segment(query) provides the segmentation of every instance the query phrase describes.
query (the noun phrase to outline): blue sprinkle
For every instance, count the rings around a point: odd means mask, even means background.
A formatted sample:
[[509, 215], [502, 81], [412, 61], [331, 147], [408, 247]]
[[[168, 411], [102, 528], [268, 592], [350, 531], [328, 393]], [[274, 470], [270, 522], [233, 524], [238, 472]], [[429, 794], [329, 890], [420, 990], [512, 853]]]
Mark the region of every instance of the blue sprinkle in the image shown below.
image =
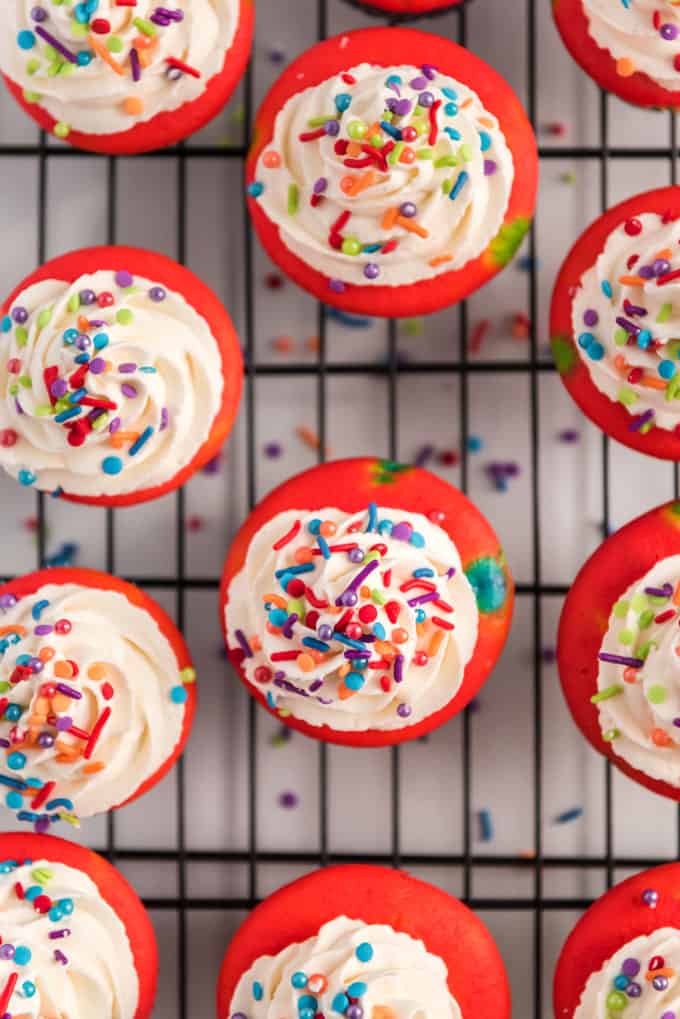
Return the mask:
[[151, 437], [154, 432], [154, 428], [149, 425], [144, 430], [130, 448], [128, 452], [131, 457], [136, 455]]
[[82, 407], [76, 406], [62, 412], [56, 415], [53, 420], [57, 423], [62, 423], [67, 421], [82, 414]]
[[6, 333], [10, 331], [12, 327], [12, 320], [10, 316], [5, 315], [0, 322], [0, 330], [2, 333]]
[[367, 244], [362, 246], [362, 251], [365, 253], [373, 253], [377, 252], [381, 250], [383, 245], [380, 243], [373, 244]]
[[615, 978], [614, 982], [614, 987], [618, 990], [625, 991], [629, 984], [629, 980], [624, 974], [620, 974]]
[[362, 942], [356, 949], [355, 953], [358, 960], [362, 962], [368, 962], [373, 958], [374, 952], [372, 945], [367, 942]]
[[92, 62], [93, 58], [93, 54], [89, 51], [84, 50], [78, 52], [76, 56], [77, 64], [82, 67], [87, 66]]
[[331, 553], [328, 545], [324, 537], [319, 534], [317, 537], [317, 541], [323, 557], [326, 561], [331, 558]]
[[445, 114], [452, 117], [458, 115], [458, 106], [454, 102], [450, 102], [444, 105], [444, 110]]
[[608, 298], [612, 298], [613, 294], [611, 283], [606, 280], [601, 283], [601, 288], [604, 295]]
[[27, 29], [26, 29], [19, 32], [17, 36], [17, 40], [19, 47], [23, 50], [30, 50], [36, 45], [36, 38], [33, 32]]
[[351, 328], [369, 328], [373, 322], [372, 318], [365, 316], [360, 316], [351, 314], [336, 308], [325, 306], [324, 310], [327, 317], [333, 319], [341, 324]]
[[318, 650], [322, 652], [326, 652], [330, 650], [330, 645], [316, 638], [310, 637], [304, 637], [302, 640], [302, 644], [307, 647], [310, 647]]
[[0, 775], [0, 784], [14, 789], [21, 790], [26, 789], [26, 784], [24, 781], [5, 775]]
[[20, 484], [25, 487], [29, 487], [35, 483], [37, 479], [37, 475], [28, 469], [22, 468], [18, 473], [17, 478]]
[[260, 182], [256, 181], [248, 185], [246, 189], [249, 196], [256, 198], [262, 194], [264, 190], [264, 184]]
[[276, 701], [271, 691], [268, 691], [266, 696], [267, 704], [271, 709], [276, 710], [277, 704], [276, 706]]
[[352, 95], [345, 93], [340, 93], [335, 98], [335, 105], [337, 110], [342, 113], [346, 111], [351, 106], [352, 100]]
[[445, 127], [444, 132], [452, 139], [456, 141], [460, 141], [462, 137], [459, 131], [450, 127]]
[[79, 365], [89, 363], [90, 357], [89, 353], [83, 352], [74, 358], [74, 362]]
[[15, 950], [14, 961], [17, 966], [25, 966], [31, 961], [32, 953], [28, 947], [24, 946], [17, 946]]
[[461, 171], [449, 194], [449, 198], [452, 200], [456, 199], [462, 190], [470, 176], [467, 171]]
[[393, 527], [393, 522], [390, 520], [383, 520], [379, 522], [377, 530], [379, 534], [386, 534], [391, 535]]
[[482, 152], [488, 151], [491, 146], [491, 138], [489, 134], [484, 131], [480, 131], [479, 134], [480, 144], [480, 148]]
[[86, 388], [81, 388], [74, 392], [69, 394], [68, 399], [73, 404], [77, 404], [86, 396], [88, 392]]
[[93, 338], [93, 343], [95, 350], [99, 350], [104, 349], [108, 345], [109, 341], [109, 337], [103, 333], [98, 333]]
[[288, 616], [286, 610], [279, 608], [274, 608], [269, 613], [268, 619], [272, 626], [281, 627], [286, 623]]
[[56, 798], [48, 802], [45, 809], [50, 812], [55, 810], [58, 808], [62, 808], [71, 811], [74, 809], [74, 804], [69, 798]]
[[303, 564], [292, 566], [279, 570], [275, 572], [275, 577], [280, 580], [285, 574], [296, 575], [307, 573], [313, 571], [315, 568], [314, 564], [310, 563]]
[[[310, 994], [300, 995], [297, 1005], [300, 1013], [304, 1010], [311, 1010], [313, 1015], [318, 1007], [318, 1002], [317, 998]], [[305, 985], [296, 985], [299, 986], [306, 986], [306, 976], [305, 978]], [[305, 976], [304, 974], [300, 974], [298, 975]]]
[[318, 535], [322, 521], [318, 518], [314, 518], [309, 522], [307, 530], [313, 535]]
[[351, 648], [366, 652], [367, 650], [366, 646], [358, 641], [352, 639], [339, 632], [334, 631], [332, 635], [333, 639]]
[[377, 523], [377, 507], [375, 502], [370, 502], [368, 508], [368, 523], [366, 529], [367, 533], [374, 531]]
[[447, 86], [441, 89], [443, 95], [452, 100], [455, 100], [459, 97], [455, 90]]
[[592, 333], [588, 332], [584, 332], [579, 335], [577, 341], [579, 346], [584, 350], [588, 350], [590, 346], [593, 342], [596, 342], [595, 337]]
[[355, 691], [360, 691], [365, 684], [365, 678], [360, 673], [352, 671], [345, 676], [344, 682], [348, 689]]
[[423, 567], [415, 570], [411, 573], [414, 578], [430, 578], [435, 576], [435, 571], [431, 568], [427, 567]]
[[402, 131], [390, 123], [386, 121], [381, 121], [380, 124], [381, 128], [389, 135], [396, 140], [402, 140]]
[[33, 620], [39, 621], [42, 613], [50, 604], [48, 600], [44, 599], [36, 603], [32, 608], [31, 613]]
[[417, 623], [421, 623], [425, 621], [426, 617], [426, 613], [422, 608], [418, 608], [415, 614], [415, 618]]
[[29, 981], [25, 981], [22, 985], [22, 989], [23, 995], [27, 998], [31, 998], [35, 995], [37, 990], [36, 986], [33, 982]]
[[331, 1004], [332, 1010], [341, 1014], [344, 1014], [349, 1005], [349, 1000], [346, 994], [341, 992], [334, 997]]
[[379, 622], [373, 623], [372, 632], [379, 640], [384, 640], [386, 637], [386, 631], [384, 626]]
[[658, 366], [658, 373], [663, 379], [668, 380], [674, 377], [676, 371], [674, 363], [669, 360], [662, 360]]
[[262, 984], [258, 981], [253, 982], [252, 990], [253, 996], [256, 1001], [261, 1001], [263, 997], [264, 991]]
[[68, 328], [70, 329], [66, 329], [62, 335], [62, 339], [66, 345], [72, 345], [78, 337], [79, 333], [77, 329], [73, 328]]
[[42, 894], [43, 890], [41, 886], [35, 885], [25, 889], [24, 898], [30, 902], [34, 901], [37, 898]]
[[583, 815], [584, 811], [583, 807], [575, 807], [558, 814], [555, 818], [555, 823], [560, 824], [567, 823], [577, 819]]
[[605, 352], [604, 346], [596, 341], [591, 344], [587, 351], [588, 355], [592, 360], [597, 361], [601, 360], [604, 356]]
[[390, 75], [386, 80], [386, 84], [390, 85], [391, 84], [402, 85], [402, 78], [398, 75]]
[[8, 807], [13, 810], [19, 810], [23, 805], [23, 797], [19, 791], [11, 791], [6, 794], [5, 801]]
[[426, 542], [424, 537], [419, 532], [413, 531], [408, 542], [417, 548], [421, 548], [425, 547]]
[[354, 981], [347, 989], [347, 993], [350, 998], [359, 998], [366, 994], [368, 988], [366, 983], [362, 981]]
[[648, 330], [641, 330], [637, 336], [637, 345], [642, 349], [646, 349], [652, 341], [652, 333]]
[[307, 976], [304, 972], [298, 971], [292, 975], [291, 979], [291, 983], [294, 988], [300, 989], [306, 987], [308, 980]]
[[481, 842], [488, 842], [492, 841], [494, 834], [493, 822], [491, 814], [487, 808], [479, 811], [478, 815], [480, 835]]
[[185, 704], [188, 698], [188, 693], [183, 685], [176, 685], [170, 689], [170, 699], [175, 704]]

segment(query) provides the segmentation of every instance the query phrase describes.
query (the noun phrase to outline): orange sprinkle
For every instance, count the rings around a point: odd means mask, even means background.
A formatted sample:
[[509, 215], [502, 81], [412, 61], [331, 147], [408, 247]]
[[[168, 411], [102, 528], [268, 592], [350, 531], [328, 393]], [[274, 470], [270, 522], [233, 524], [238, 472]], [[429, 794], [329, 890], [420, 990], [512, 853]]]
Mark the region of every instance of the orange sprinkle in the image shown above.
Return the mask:
[[286, 600], [282, 597], [278, 595], [274, 594], [266, 594], [262, 597], [264, 602], [273, 604], [280, 608], [286, 608], [287, 604]]
[[615, 367], [620, 374], [625, 375], [629, 372], [629, 366], [626, 361], [622, 354], [617, 354], [614, 360]]
[[429, 264], [434, 267], [452, 260], [453, 259], [453, 255], [449, 253], [446, 253], [435, 257], [429, 260]]
[[108, 678], [110, 675], [110, 668], [104, 663], [96, 662], [89, 666], [87, 674], [89, 678], [95, 681], [101, 681]]
[[90, 33], [88, 37], [88, 42], [95, 51], [118, 75], [123, 76], [124, 72], [122, 67], [111, 55], [105, 45], [100, 42], [97, 37]]
[[414, 220], [398, 215], [396, 218], [396, 223], [409, 232], [415, 233], [422, 238], [427, 238], [429, 235], [428, 231]]
[[624, 682], [633, 684], [637, 682], [638, 678], [638, 673], [636, 669], [631, 667], [626, 667], [623, 672], [623, 676]]
[[494, 128], [496, 125], [491, 119], [487, 118], [479, 118], [479, 122], [483, 127]]
[[139, 438], [139, 433], [135, 432], [124, 432], [118, 431], [109, 437], [108, 443], [115, 448], [120, 448], [128, 442], [133, 443]]
[[617, 73], [623, 77], [630, 77], [635, 73], [636, 69], [635, 63], [629, 58], [625, 57], [618, 60], [616, 64]]
[[464, 100], [458, 104], [459, 109], [463, 109], [469, 106], [472, 102], [472, 99], [473, 98], [469, 97]]
[[125, 99], [123, 104], [125, 112], [131, 115], [137, 115], [142, 113], [144, 109], [144, 103], [139, 97], [131, 96]]
[[51, 704], [53, 711], [59, 714], [66, 711], [68, 709], [72, 699], [61, 693], [56, 693], [52, 699], [52, 704]]
[[362, 151], [361, 144], [356, 141], [350, 141], [347, 148], [347, 155], [351, 157], [357, 157], [361, 155]]
[[663, 748], [667, 748], [675, 746], [674, 742], [666, 733], [663, 729], [655, 728], [650, 733], [650, 737], [655, 746]]
[[260, 651], [262, 646], [260, 638], [257, 636], [253, 636], [249, 641], [251, 648], [255, 651]]
[[408, 639], [408, 634], [406, 630], [399, 627], [392, 630], [391, 637], [392, 641], [397, 644], [401, 644], [405, 643]]
[[376, 174], [374, 170], [367, 170], [364, 174], [354, 179], [352, 187], [347, 193], [354, 196], [365, 190], [374, 184], [376, 180]]
[[84, 315], [80, 315], [77, 319], [77, 326], [81, 332], [87, 332], [90, 328], [89, 324], [89, 320]]
[[370, 589], [366, 585], [362, 585], [360, 588], [360, 593], [361, 597], [366, 598], [370, 597]]
[[646, 375], [641, 379], [639, 384], [646, 388], [650, 388], [655, 390], [664, 391], [666, 390], [667, 384], [664, 380], [653, 376]]
[[141, 33], [133, 39], [133, 47], [137, 49], [148, 49], [153, 47], [155, 43], [155, 38], [152, 36], [147, 36]]
[[677, 605], [680, 604], [680, 581], [676, 586], [673, 598], [673, 603]]
[[347, 661], [339, 667], [338, 672], [340, 678], [344, 678], [351, 670], [351, 666]]
[[[296, 427], [296, 435], [307, 445], [313, 449], [320, 449], [320, 440], [318, 436], [311, 428], [305, 425]], [[328, 455], [329, 451], [329, 447], [326, 447], [325, 454]]]
[[63, 660], [55, 663], [54, 668], [54, 675], [60, 678], [72, 678], [74, 672], [73, 667], [69, 661]]
[[428, 654], [430, 657], [434, 657], [439, 649], [441, 643], [444, 637], [444, 630], [437, 630], [433, 635], [428, 650]]
[[673, 252], [671, 248], [667, 248], [660, 251], [653, 257], [652, 261], [661, 259], [665, 260], [669, 260], [673, 257]]
[[349, 689], [344, 683], [339, 686], [338, 691], [338, 695], [340, 700], [344, 700], [348, 699], [354, 695], [356, 691]]
[[326, 656], [324, 652], [323, 652], [318, 649], [310, 648], [307, 653], [311, 656], [316, 664], [321, 664], [326, 660]]
[[399, 207], [395, 207], [386, 210], [381, 223], [382, 230], [390, 230], [394, 225], [399, 215]]
[[371, 1019], [397, 1019], [395, 1011], [388, 1006], [380, 1005], [374, 1005], [371, 1014]]
[[309, 672], [313, 670], [315, 666], [314, 659], [308, 653], [303, 653], [297, 656], [296, 662], [297, 666], [304, 672]]
[[100, 761], [94, 761], [86, 764], [83, 768], [84, 773], [88, 774], [92, 774], [103, 770], [106, 766], [104, 762]]
[[39, 697], [35, 699], [34, 708], [35, 716], [46, 717], [49, 710], [49, 700], [44, 697]]
[[45, 646], [40, 649], [38, 653], [39, 659], [44, 662], [50, 661], [55, 655], [55, 650], [49, 646]]
[[672, 979], [675, 975], [675, 970], [670, 967], [664, 967], [651, 971], [647, 971], [644, 978], [649, 982], [653, 981], [654, 978], [658, 976], [664, 976]]
[[646, 281], [642, 277], [633, 275], [626, 275], [619, 278], [618, 282], [623, 285], [629, 286], [644, 285]]
[[22, 626], [18, 625], [12, 626], [6, 626], [0, 627], [0, 637], [10, 633], [16, 633], [22, 636], [26, 636], [27, 632], [26, 628]]

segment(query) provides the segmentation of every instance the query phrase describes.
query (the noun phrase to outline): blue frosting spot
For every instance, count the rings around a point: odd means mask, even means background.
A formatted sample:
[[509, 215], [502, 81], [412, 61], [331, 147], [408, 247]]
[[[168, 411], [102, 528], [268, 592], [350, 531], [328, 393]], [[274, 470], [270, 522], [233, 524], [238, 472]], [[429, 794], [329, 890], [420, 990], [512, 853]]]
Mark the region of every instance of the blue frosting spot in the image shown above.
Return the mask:
[[496, 611], [504, 605], [507, 595], [507, 585], [504, 572], [497, 560], [491, 557], [484, 557], [472, 562], [464, 572], [474, 591], [480, 612], [487, 613]]

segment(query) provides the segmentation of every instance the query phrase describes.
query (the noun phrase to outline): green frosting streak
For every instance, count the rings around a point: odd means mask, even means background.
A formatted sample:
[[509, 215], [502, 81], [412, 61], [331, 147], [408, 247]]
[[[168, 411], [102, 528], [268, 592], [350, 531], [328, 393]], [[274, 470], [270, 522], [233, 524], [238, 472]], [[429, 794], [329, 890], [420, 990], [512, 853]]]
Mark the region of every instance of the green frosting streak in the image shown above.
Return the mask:
[[490, 613], [501, 609], [507, 599], [507, 582], [502, 566], [498, 560], [490, 556], [486, 556], [472, 562], [465, 570], [465, 574], [472, 587], [475, 594], [479, 611], [483, 613]]
[[499, 267], [504, 267], [511, 261], [522, 242], [530, 226], [530, 219], [526, 217], [520, 217], [510, 223], [504, 224], [497, 235], [492, 241], [489, 248], [492, 256]]
[[567, 337], [562, 335], [556, 335], [551, 338], [551, 347], [556, 366], [560, 375], [567, 375], [572, 371], [578, 360], [578, 355], [571, 340]]

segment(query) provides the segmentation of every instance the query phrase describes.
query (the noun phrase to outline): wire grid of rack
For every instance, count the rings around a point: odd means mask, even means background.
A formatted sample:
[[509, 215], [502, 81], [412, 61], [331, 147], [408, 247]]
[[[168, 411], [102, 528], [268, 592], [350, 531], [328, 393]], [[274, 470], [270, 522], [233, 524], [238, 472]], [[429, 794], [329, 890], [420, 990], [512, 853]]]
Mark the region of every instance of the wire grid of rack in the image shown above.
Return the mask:
[[[471, 318], [468, 302], [447, 313], [446, 321], [458, 330], [458, 347], [441, 356], [411, 362], [401, 357], [397, 322], [386, 325], [386, 356], [378, 361], [329, 358], [328, 322], [322, 306], [316, 308], [317, 351], [314, 357], [274, 362], [260, 357], [254, 341], [263, 297], [256, 289], [255, 250], [243, 202], [239, 203], [243, 218], [242, 329], [246, 366], [243, 451], [247, 507], [259, 498], [258, 385], [263, 379], [307, 380], [314, 389], [320, 460], [327, 445], [331, 386], [336, 379], [368, 377], [386, 386], [386, 456], [400, 458], [401, 385], [418, 376], [428, 383], [445, 374], [455, 380], [456, 392], [449, 411], [456, 417], [461, 454], [458, 482], [467, 492], [470, 479], [471, 386], [475, 379], [521, 377], [526, 383], [525, 423], [528, 429], [525, 496], [528, 519], [527, 574], [519, 576], [518, 593], [532, 650], [522, 678], [531, 692], [532, 712], [529, 724], [531, 854], [477, 845], [473, 828], [473, 780], [480, 761], [473, 751], [473, 713], [465, 712], [450, 769], [460, 773], [461, 795], [455, 800], [456, 851], [420, 849], [404, 839], [404, 749], [379, 752], [389, 763], [384, 794], [388, 802], [386, 839], [372, 852], [333, 838], [329, 756], [345, 752], [315, 746], [314, 804], [318, 835], [315, 848], [281, 848], [268, 837], [263, 847], [258, 820], [259, 770], [258, 712], [252, 699], [247, 701], [243, 769], [246, 821], [242, 843], [234, 848], [196, 846], [188, 831], [188, 807], [203, 787], [182, 761], [169, 781], [174, 791], [173, 839], [159, 847], [152, 836], [119, 840], [121, 817], [111, 815], [97, 835], [84, 835], [124, 869], [146, 864], [158, 871], [171, 864], [177, 877], [169, 892], [142, 890], [163, 941], [160, 1016], [197, 1019], [211, 1014], [212, 989], [202, 985], [217, 972], [194, 964], [193, 916], [230, 915], [224, 935], [281, 877], [262, 882], [263, 867], [280, 865], [294, 873], [332, 862], [368, 859], [395, 867], [407, 866], [447, 882], [446, 873], [456, 873], [455, 891], [493, 925], [493, 913], [530, 918], [522, 933], [501, 935], [501, 948], [513, 955], [512, 980], [520, 992], [518, 1014], [548, 1016], [549, 976], [555, 945], [546, 959], [546, 926], [552, 914], [564, 912], [566, 927], [602, 888], [627, 872], [680, 854], [680, 813], [673, 808], [672, 836], [667, 815], [661, 847], [649, 843], [641, 850], [619, 852], [615, 844], [615, 779], [608, 765], [588, 763], [604, 784], [595, 825], [603, 831], [594, 851], [587, 836], [571, 841], [563, 852], [546, 851], [545, 808], [545, 688], [546, 598], [558, 606], [570, 579], [546, 576], [541, 536], [543, 479], [551, 472], [541, 454], [541, 381], [555, 371], [542, 346], [537, 227], [528, 238], [528, 273], [522, 279], [522, 300], [532, 324], [526, 357], [471, 357], [467, 344]], [[610, 139], [610, 98], [600, 92], [592, 118], [594, 135], [582, 143], [541, 144], [542, 167], [561, 161], [579, 166], [592, 161], [598, 178], [596, 212], [610, 205], [612, 167], [625, 160], [662, 169], [667, 182], [677, 183], [677, 126], [673, 114], [662, 117], [669, 135], [661, 144], [645, 135], [617, 144]], [[123, 570], [132, 579], [164, 596], [180, 627], [186, 627], [189, 601], [199, 592], [215, 600], [219, 579], [214, 569], [193, 575], [187, 564], [187, 491], [173, 495], [176, 571], [164, 575]], [[181, 262], [187, 261], [187, 232], [194, 200], [188, 173], [189, 161], [215, 160], [227, 168], [242, 167], [246, 146], [232, 142], [184, 146], [150, 155], [147, 165], [154, 168], [170, 160], [175, 169], [176, 233], [173, 252]], [[37, 163], [37, 231], [32, 258], [42, 261], [48, 255], [48, 221], [54, 199], [49, 190], [50, 166], [66, 158], [103, 160], [74, 152], [41, 136], [34, 142], [0, 140], [0, 174], [14, 161]], [[522, 10], [508, 16], [523, 31], [525, 98], [531, 120], [540, 127], [539, 59], [545, 33], [537, 0], [523, 0]], [[612, 452], [607, 438], [588, 433], [598, 452], [591, 466], [598, 480], [602, 525], [608, 531], [612, 518]], [[118, 231], [121, 172], [118, 160], [106, 157], [106, 242], [127, 241]], [[188, 879], [191, 866], [213, 863], [239, 869], [244, 881], [232, 893], [230, 881], [210, 885], [204, 894]], [[104, 527], [97, 532], [105, 548], [99, 564], [112, 572], [122, 569], [119, 515], [106, 510]], [[445, 15], [426, 19], [421, 27], [453, 36], [466, 45], [471, 6], [465, 5]], [[20, 562], [24, 572], [45, 561], [48, 548], [49, 499], [35, 496], [37, 525], [35, 559]], [[329, 34], [329, 8], [338, 9], [341, 0], [314, 0], [317, 38]], [[250, 123], [254, 102], [253, 70], [248, 71], [243, 86], [244, 121]], [[667, 496], [678, 495], [678, 467], [659, 466]], [[562, 895], [559, 874], [568, 868], [584, 879]], [[503, 874], [510, 879], [497, 892], [484, 874]], [[174, 917], [173, 937], [168, 941], [161, 934], [170, 914]], [[498, 14], [497, 0], [474, 0], [477, 10], [485, 3]], [[9, 486], [2, 486], [2, 505], [10, 512]], [[210, 952], [215, 959], [225, 945], [222, 939]], [[640, 460], [626, 460], [637, 472]], [[589, 878], [601, 874], [601, 886]], [[493, 520], [503, 534], [502, 520]]]

